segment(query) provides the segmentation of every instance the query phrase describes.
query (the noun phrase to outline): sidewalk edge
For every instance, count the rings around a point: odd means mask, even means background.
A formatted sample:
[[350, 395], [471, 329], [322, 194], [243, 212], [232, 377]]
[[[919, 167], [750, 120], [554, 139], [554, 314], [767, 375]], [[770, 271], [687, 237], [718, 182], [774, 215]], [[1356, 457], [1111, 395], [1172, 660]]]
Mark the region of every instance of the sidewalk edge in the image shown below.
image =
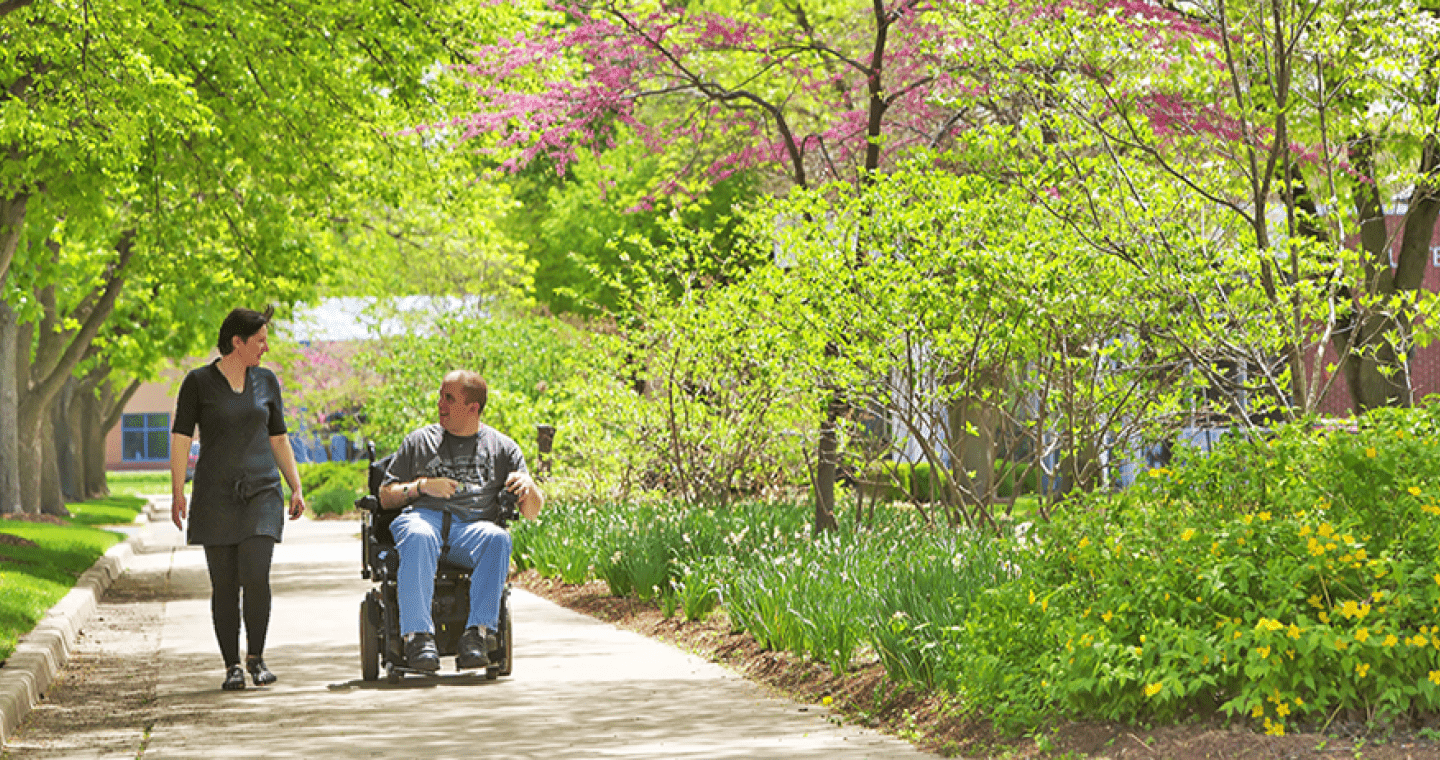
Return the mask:
[[67, 662], [80, 630], [92, 619], [105, 592], [124, 571], [135, 551], [136, 536], [131, 536], [113, 546], [78, 578], [73, 588], [51, 608], [33, 630], [20, 638], [14, 652], [0, 669], [0, 746], [4, 746], [28, 713], [42, 697], [56, 674]]

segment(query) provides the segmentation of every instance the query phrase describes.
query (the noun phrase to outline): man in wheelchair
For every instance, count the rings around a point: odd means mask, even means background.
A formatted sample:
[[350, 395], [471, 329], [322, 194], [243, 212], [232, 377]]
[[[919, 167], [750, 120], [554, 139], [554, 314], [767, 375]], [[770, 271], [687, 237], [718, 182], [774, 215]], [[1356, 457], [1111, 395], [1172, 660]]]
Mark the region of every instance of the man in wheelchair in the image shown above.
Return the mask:
[[443, 377], [438, 400], [438, 422], [412, 431], [396, 451], [379, 492], [381, 508], [405, 510], [390, 523], [399, 557], [397, 581], [400, 628], [409, 667], [431, 673], [441, 668], [431, 611], [436, 572], [443, 547], [449, 547], [445, 560], [471, 569], [469, 615], [457, 648], [456, 665], [462, 669], [488, 667], [499, 622], [501, 598], [508, 575], [512, 541], [507, 531], [494, 522], [499, 517], [497, 496], [503, 488], [517, 496], [520, 515], [532, 520], [543, 507], [544, 497], [527, 470], [523, 455], [515, 441], [479, 421], [489, 395], [486, 383], [477, 372], [456, 369]]

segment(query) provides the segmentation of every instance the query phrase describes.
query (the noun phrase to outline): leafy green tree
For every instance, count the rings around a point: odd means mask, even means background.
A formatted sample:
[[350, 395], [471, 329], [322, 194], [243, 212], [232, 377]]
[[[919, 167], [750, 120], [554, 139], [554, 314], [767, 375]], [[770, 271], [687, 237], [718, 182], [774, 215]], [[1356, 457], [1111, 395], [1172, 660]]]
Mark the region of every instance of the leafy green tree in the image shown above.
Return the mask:
[[[946, 69], [968, 84], [975, 106], [991, 109], [997, 138], [987, 160], [972, 154], [970, 160], [1029, 190], [1032, 201], [1083, 233], [1084, 243], [1131, 262], [1137, 277], [1243, 261], [1230, 293], [1187, 293], [1183, 277], [1173, 281], [1175, 298], [1210, 310], [1216, 324], [1234, 324], [1256, 297], [1265, 305], [1273, 339], [1191, 357], [1210, 383], [1238, 399], [1269, 397], [1275, 413], [1286, 416], [1312, 412], [1331, 385], [1328, 363], [1344, 376], [1359, 410], [1410, 401], [1407, 361], [1426, 300], [1419, 291], [1440, 205], [1435, 94], [1440, 57], [1433, 2], [1326, 2], [1097, 3], [1066, 6], [976, 3], [946, 8], [955, 34], [976, 43], [956, 48]], [[1003, 149], [1036, 156], [1035, 171], [1013, 171], [998, 162]], [[1387, 230], [1383, 212], [1393, 199], [1409, 195], [1399, 230]], [[1202, 245], [1190, 245], [1184, 225], [1198, 225]]]
[[[126, 3], [21, 3], [2, 5], [0, 36], [6, 41], [4, 109], [0, 114], [0, 182], [5, 300], [0, 326], [0, 352], [25, 363], [4, 375], [18, 379], [14, 406], [0, 393], [0, 511], [40, 505], [40, 419], [74, 372], [100, 349], [115, 350], [106, 364], [132, 378], [151, 375], [156, 354], [134, 348], [153, 341], [186, 356], [207, 344], [220, 315], [238, 303], [291, 302], [315, 292], [335, 217], [361, 214], [343, 188], [385, 153], [394, 124], [384, 119], [427, 94], [425, 71], [460, 54], [448, 35], [466, 30], [467, 5], [253, 4], [162, 6]], [[116, 342], [95, 343], [117, 307], [146, 317], [105, 334]], [[124, 308], [121, 295], [134, 291], [137, 306]]]

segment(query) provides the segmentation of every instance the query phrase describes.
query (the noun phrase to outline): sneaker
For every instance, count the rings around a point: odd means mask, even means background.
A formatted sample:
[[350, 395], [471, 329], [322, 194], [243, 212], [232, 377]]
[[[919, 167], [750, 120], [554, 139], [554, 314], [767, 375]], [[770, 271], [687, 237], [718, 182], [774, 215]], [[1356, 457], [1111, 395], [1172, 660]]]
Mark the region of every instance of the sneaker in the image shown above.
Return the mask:
[[266, 686], [274, 683], [279, 679], [266, 666], [262, 659], [258, 658], [249, 658], [246, 663], [246, 668], [251, 675], [254, 685], [259, 686]]
[[429, 672], [434, 672], [440, 670], [440, 660], [434, 637], [431, 633], [418, 632], [411, 635], [405, 644], [405, 655], [408, 666], [413, 669]]
[[461, 634], [457, 649], [456, 664], [458, 668], [463, 669], [482, 668], [487, 667], [490, 663], [486, 653], [488, 640], [494, 638], [490, 636], [482, 636], [478, 627], [469, 627]]
[[222, 684], [222, 689], [229, 691], [245, 689], [245, 670], [239, 663], [229, 666], [226, 677]]

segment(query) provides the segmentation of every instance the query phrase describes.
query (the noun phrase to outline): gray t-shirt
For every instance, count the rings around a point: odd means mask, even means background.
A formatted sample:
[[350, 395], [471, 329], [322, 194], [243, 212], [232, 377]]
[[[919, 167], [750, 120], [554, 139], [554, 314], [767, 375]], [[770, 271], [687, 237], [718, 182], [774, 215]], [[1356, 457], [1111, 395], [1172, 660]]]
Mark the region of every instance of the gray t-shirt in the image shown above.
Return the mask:
[[396, 452], [382, 484], [413, 481], [419, 478], [449, 478], [464, 484], [449, 500], [423, 495], [408, 507], [447, 510], [463, 521], [494, 520], [498, 519], [497, 496], [512, 472], [528, 472], [520, 447], [510, 438], [483, 423], [475, 436], [458, 436], [448, 433], [438, 424], [431, 424], [409, 434]]

